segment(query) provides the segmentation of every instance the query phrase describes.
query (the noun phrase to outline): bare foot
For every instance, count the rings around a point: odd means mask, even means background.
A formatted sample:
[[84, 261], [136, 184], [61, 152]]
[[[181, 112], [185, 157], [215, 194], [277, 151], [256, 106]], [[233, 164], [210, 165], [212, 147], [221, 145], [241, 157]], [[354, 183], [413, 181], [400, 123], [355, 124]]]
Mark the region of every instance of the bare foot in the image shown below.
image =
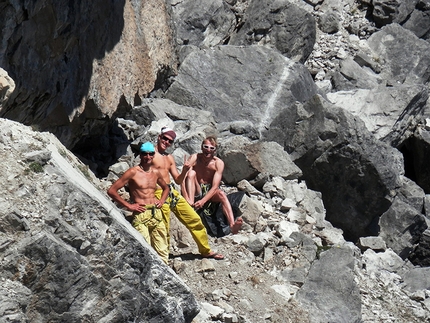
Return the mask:
[[208, 254], [204, 255], [201, 256], [204, 258], [212, 258], [216, 260], [223, 260], [224, 258], [224, 256], [222, 254], [212, 251]]
[[230, 227], [232, 234], [237, 234], [243, 223], [243, 219], [240, 217], [238, 217], [233, 225]]

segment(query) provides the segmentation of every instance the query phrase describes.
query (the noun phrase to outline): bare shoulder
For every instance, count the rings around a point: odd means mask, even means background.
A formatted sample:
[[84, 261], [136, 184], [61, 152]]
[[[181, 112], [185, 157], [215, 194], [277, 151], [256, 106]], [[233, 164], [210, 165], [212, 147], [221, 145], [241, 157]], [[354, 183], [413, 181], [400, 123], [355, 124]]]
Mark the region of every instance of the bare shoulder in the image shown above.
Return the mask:
[[167, 155], [162, 156], [164, 157], [168, 160], [169, 160], [170, 163], [175, 163], [175, 161], [173, 155], [169, 154]]
[[219, 158], [215, 156], [214, 155], [215, 166], [217, 170], [223, 170], [224, 166], [224, 162]]
[[191, 154], [188, 159], [189, 162], [191, 163], [195, 163], [197, 161], [198, 157], [199, 154], [195, 153], [193, 154]]
[[135, 166], [130, 168], [122, 174], [116, 182], [116, 183], [120, 183], [123, 185], [124, 185], [129, 182], [133, 181], [138, 171], [137, 168], [139, 166]]
[[138, 172], [139, 166], [135, 166], [130, 168], [122, 175], [122, 177], [126, 177], [130, 178], [132, 177]]
[[154, 175], [156, 175], [158, 177], [162, 177], [162, 175], [160, 171], [156, 168], [151, 168], [152, 171]]
[[223, 160], [218, 157], [214, 156], [213, 159], [214, 159], [216, 164], [220, 164], [224, 165], [224, 164]]
[[158, 152], [156, 152], [155, 156], [154, 156], [152, 164], [154, 169], [155, 168], [159, 169], [162, 168], [168, 168], [169, 165], [166, 164], [170, 163], [171, 165], [173, 158], [173, 156], [171, 155], [165, 155], [161, 154]]

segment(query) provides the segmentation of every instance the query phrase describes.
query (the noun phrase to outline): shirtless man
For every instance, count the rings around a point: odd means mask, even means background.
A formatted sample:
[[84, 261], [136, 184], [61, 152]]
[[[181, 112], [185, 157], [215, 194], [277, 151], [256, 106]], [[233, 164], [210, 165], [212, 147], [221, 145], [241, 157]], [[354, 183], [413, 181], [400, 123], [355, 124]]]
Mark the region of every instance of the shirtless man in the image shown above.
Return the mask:
[[[176, 184], [180, 185], [184, 179], [188, 170], [190, 169], [189, 163], [185, 162], [181, 173], [178, 172], [175, 161], [172, 155], [166, 153], [166, 151], [173, 143], [176, 137], [176, 133], [171, 129], [164, 127], [158, 137], [156, 148], [156, 153], [153, 162], [153, 167], [157, 169], [161, 174], [164, 180], [170, 186], [170, 192], [166, 202], [161, 209], [166, 220], [167, 231], [169, 232], [170, 224], [170, 212], [173, 212], [181, 223], [185, 225], [191, 234], [198, 247], [199, 253], [206, 258], [212, 258], [218, 260], [224, 259], [224, 256], [211, 250], [209, 245], [207, 231], [200, 217], [179, 192], [174, 187], [170, 182], [171, 175]], [[157, 197], [161, 196], [161, 188], [154, 193]]]
[[237, 234], [244, 221], [240, 217], [235, 221], [231, 205], [224, 191], [219, 188], [222, 178], [224, 167], [224, 162], [219, 158], [215, 156], [217, 145], [216, 137], [208, 137], [202, 142], [201, 153], [191, 155], [186, 164], [193, 167], [188, 173], [182, 188], [182, 193], [189, 203], [197, 210], [203, 208], [207, 202], [220, 202], [222, 206], [223, 212], [226, 217], [229, 224], [231, 233]]
[[[163, 215], [160, 209], [164, 203], [169, 193], [169, 188], [159, 171], [151, 166], [155, 155], [155, 148], [151, 143], [147, 142], [140, 146], [140, 156], [141, 160], [139, 165], [129, 169], [108, 189], [107, 193], [114, 201], [133, 212], [132, 226], [142, 234], [145, 239], [155, 250], [166, 264], [168, 264], [169, 249], [168, 240], [168, 234]], [[131, 203], [126, 201], [119, 195], [118, 190], [124, 187], [128, 183], [130, 193]], [[155, 193], [158, 184], [162, 192], [159, 199], [156, 198]]]

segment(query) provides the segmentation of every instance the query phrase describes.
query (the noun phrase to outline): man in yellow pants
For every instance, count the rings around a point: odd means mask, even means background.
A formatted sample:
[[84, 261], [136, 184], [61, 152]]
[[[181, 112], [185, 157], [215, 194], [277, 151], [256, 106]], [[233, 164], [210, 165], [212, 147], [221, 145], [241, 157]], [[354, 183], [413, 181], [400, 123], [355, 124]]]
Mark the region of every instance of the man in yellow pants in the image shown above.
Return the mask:
[[[177, 169], [176, 164], [172, 155], [166, 153], [166, 149], [170, 147], [176, 137], [176, 133], [171, 129], [164, 127], [158, 137], [156, 148], [156, 153], [153, 162], [153, 167], [160, 171], [164, 180], [170, 186], [170, 192], [166, 202], [161, 209], [167, 221], [166, 225], [169, 232], [170, 220], [170, 212], [173, 212], [181, 223], [185, 225], [191, 234], [198, 247], [199, 253], [204, 257], [219, 260], [224, 259], [224, 256], [211, 250], [209, 245], [207, 231], [200, 217], [195, 211], [173, 186], [170, 182], [170, 175], [172, 176], [176, 184], [180, 185], [184, 179], [187, 172], [190, 168], [189, 163], [185, 162], [180, 175]], [[156, 197], [161, 197], [162, 190], [158, 189], [155, 193]]]
[[[108, 195], [116, 202], [133, 212], [133, 216], [132, 225], [142, 234], [145, 239], [155, 250], [166, 264], [168, 264], [169, 250], [168, 233], [166, 225], [166, 221], [160, 208], [163, 206], [169, 193], [169, 188], [159, 171], [152, 166], [155, 153], [155, 148], [152, 143], [146, 142], [140, 146], [140, 164], [127, 170], [108, 190]], [[125, 186], [128, 183], [132, 203], [127, 202], [119, 195], [118, 190]], [[155, 197], [155, 192], [157, 188], [157, 183], [160, 188], [159, 200]]]

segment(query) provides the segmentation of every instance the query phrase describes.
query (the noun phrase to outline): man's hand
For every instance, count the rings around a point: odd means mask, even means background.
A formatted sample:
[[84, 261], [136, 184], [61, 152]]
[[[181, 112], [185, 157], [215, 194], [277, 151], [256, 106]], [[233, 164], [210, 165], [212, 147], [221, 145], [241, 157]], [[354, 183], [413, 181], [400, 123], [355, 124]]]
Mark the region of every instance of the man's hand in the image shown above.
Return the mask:
[[203, 201], [201, 200], [198, 201], [193, 204], [195, 205], [191, 205], [196, 209], [199, 209], [203, 207], [205, 203], [201, 202]]
[[133, 203], [135, 204], [130, 204], [130, 206], [128, 208], [130, 211], [137, 212], [141, 213], [146, 211], [146, 208], [143, 206], [137, 203]]
[[163, 202], [159, 200], [158, 199], [155, 203], [155, 205], [157, 208], [161, 208], [164, 203], [165, 202]]
[[188, 172], [188, 171], [192, 166], [188, 157], [186, 156], [188, 155], [184, 155], [184, 162], [182, 168], [182, 172]]

